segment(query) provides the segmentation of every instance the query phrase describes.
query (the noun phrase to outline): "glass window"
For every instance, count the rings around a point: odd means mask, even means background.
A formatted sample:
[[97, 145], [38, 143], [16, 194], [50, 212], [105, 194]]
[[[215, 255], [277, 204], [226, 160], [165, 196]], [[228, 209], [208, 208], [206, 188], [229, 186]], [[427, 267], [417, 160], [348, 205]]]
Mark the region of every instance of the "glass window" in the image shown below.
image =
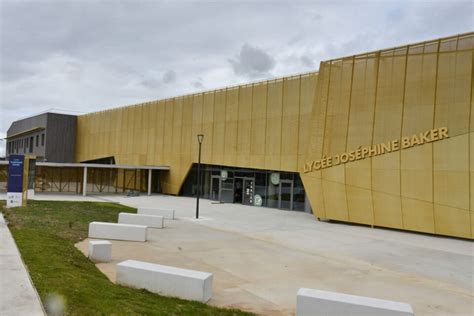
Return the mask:
[[[237, 168], [225, 166], [207, 165], [203, 164], [201, 169], [203, 177], [202, 186], [203, 186], [202, 197], [210, 198], [216, 200], [220, 198], [220, 201], [226, 203], [239, 203], [246, 204], [243, 199], [238, 198], [245, 181], [252, 181], [253, 185], [254, 198], [252, 202], [259, 200], [258, 205], [289, 210], [303, 211], [307, 203], [303, 185], [301, 179], [297, 173], [250, 169]], [[180, 194], [187, 196], [192, 196], [196, 194], [197, 174], [197, 164], [194, 164], [184, 183]], [[221, 178], [221, 171], [227, 171], [227, 177], [225, 180]], [[248, 178], [253, 180], [245, 180], [242, 178]]]
[[274, 208], [278, 208], [279, 196], [279, 180], [277, 177], [273, 176], [273, 182], [272, 179], [272, 174], [278, 174], [276, 173], [271, 172], [267, 173], [267, 201], [266, 206]]
[[259, 195], [262, 199], [262, 206], [266, 206], [267, 200], [266, 188], [267, 184], [266, 178], [266, 173], [264, 172], [257, 171], [255, 174], [255, 195]]
[[299, 175], [295, 175], [294, 186], [293, 205], [293, 209], [299, 211], [304, 211], [305, 209], [305, 193], [304, 189], [303, 184]]
[[39, 135], [36, 135], [36, 147], [40, 146], [39, 145]]
[[41, 136], [41, 146], [44, 146], [45, 140], [45, 136], [44, 132]]
[[29, 152], [32, 153], [33, 151], [33, 143], [34, 139], [33, 136], [31, 136], [29, 142], [29, 146], [30, 144], [29, 148]]

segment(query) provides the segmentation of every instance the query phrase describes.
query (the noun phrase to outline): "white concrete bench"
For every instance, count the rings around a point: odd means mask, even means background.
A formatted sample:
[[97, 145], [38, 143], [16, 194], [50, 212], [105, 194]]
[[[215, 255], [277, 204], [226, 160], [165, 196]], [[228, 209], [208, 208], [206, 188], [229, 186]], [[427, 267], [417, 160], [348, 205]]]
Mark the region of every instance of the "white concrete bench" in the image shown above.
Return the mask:
[[162, 216], [166, 219], [171, 219], [172, 221], [175, 217], [175, 212], [173, 209], [157, 208], [138, 208], [137, 212], [138, 214], [149, 215]]
[[105, 222], [91, 222], [89, 225], [89, 238], [108, 239], [122, 240], [131, 241], [147, 241], [147, 226], [140, 225], [122, 224], [113, 223]]
[[111, 252], [112, 254], [112, 246], [111, 242], [107, 241], [103, 241], [91, 240], [89, 242], [89, 251], [88, 255], [91, 260], [95, 262], [107, 262], [111, 261], [112, 257]]
[[157, 228], [163, 228], [164, 217], [162, 216], [148, 215], [141, 214], [123, 213], [119, 213], [118, 223], [125, 224], [143, 225], [148, 227]]
[[132, 260], [127, 260], [116, 265], [116, 283], [136, 288], [142, 288], [161, 295], [175, 297], [203, 302], [207, 302], [212, 297], [212, 285], [213, 275], [209, 273], [184, 269], [156, 264]]
[[409, 304], [393, 301], [384, 300], [367, 297], [357, 296], [333, 292], [304, 288], [300, 288], [297, 294], [296, 316], [340, 315], [389, 316], [410, 316], [414, 315], [412, 308]]

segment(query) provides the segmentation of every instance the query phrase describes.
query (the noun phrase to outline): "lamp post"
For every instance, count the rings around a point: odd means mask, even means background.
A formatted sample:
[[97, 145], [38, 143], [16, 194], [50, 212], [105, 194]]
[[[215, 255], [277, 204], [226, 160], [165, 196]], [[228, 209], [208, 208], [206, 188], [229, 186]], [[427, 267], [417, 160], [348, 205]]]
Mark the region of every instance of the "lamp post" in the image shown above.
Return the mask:
[[201, 192], [201, 177], [200, 173], [201, 161], [201, 147], [204, 137], [204, 135], [202, 134], [198, 134], [197, 137], [199, 145], [198, 165], [198, 171], [197, 175], [198, 181], [197, 198], [196, 205], [196, 219], [200, 218], [199, 217], [199, 200]]

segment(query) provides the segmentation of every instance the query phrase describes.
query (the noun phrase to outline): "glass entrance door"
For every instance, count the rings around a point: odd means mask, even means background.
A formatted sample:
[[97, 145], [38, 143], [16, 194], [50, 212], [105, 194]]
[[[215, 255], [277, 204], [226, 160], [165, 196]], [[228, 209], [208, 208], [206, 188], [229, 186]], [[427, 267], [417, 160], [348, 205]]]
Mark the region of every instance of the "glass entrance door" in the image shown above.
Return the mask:
[[255, 179], [253, 178], [244, 178], [243, 181], [243, 196], [242, 203], [248, 205], [253, 205], [254, 203], [254, 187]]
[[220, 189], [221, 185], [220, 176], [212, 176], [211, 179], [211, 190], [210, 195], [211, 199], [216, 201], [220, 201]]
[[281, 180], [279, 186], [279, 208], [281, 209], [285, 209], [292, 210], [293, 208], [293, 180]]

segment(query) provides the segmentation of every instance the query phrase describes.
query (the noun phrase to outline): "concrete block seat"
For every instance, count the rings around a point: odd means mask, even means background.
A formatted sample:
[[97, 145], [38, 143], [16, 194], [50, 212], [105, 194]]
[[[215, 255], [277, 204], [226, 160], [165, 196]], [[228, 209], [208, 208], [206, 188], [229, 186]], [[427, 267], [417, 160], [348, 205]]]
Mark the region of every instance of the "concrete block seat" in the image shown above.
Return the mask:
[[123, 213], [119, 213], [118, 223], [123, 224], [128, 224], [141, 225], [153, 228], [163, 228], [164, 221], [164, 217], [162, 216], [150, 215], [141, 214]]
[[137, 212], [138, 214], [147, 215], [163, 216], [165, 219], [174, 220], [175, 218], [175, 213], [174, 209], [160, 208], [143, 208], [139, 207]]
[[209, 273], [191, 270], [156, 264], [133, 260], [127, 260], [116, 265], [116, 279], [118, 284], [138, 288], [142, 288], [161, 295], [175, 297], [203, 302], [207, 302], [212, 296], [212, 285], [213, 275]]
[[111, 252], [112, 254], [112, 245], [110, 241], [106, 241], [90, 240], [89, 243], [89, 250], [88, 255], [91, 260], [95, 262], [107, 262], [111, 261], [112, 257]]
[[384, 300], [372, 298], [325, 291], [305, 288], [300, 288], [297, 294], [296, 316], [340, 315], [382, 316], [414, 316], [412, 308], [409, 304], [400, 302]]
[[120, 240], [131, 241], [142, 241], [142, 242], [147, 240], [147, 226], [142, 225], [122, 224], [113, 223], [105, 222], [91, 222], [89, 225], [89, 238], [106, 239]]

